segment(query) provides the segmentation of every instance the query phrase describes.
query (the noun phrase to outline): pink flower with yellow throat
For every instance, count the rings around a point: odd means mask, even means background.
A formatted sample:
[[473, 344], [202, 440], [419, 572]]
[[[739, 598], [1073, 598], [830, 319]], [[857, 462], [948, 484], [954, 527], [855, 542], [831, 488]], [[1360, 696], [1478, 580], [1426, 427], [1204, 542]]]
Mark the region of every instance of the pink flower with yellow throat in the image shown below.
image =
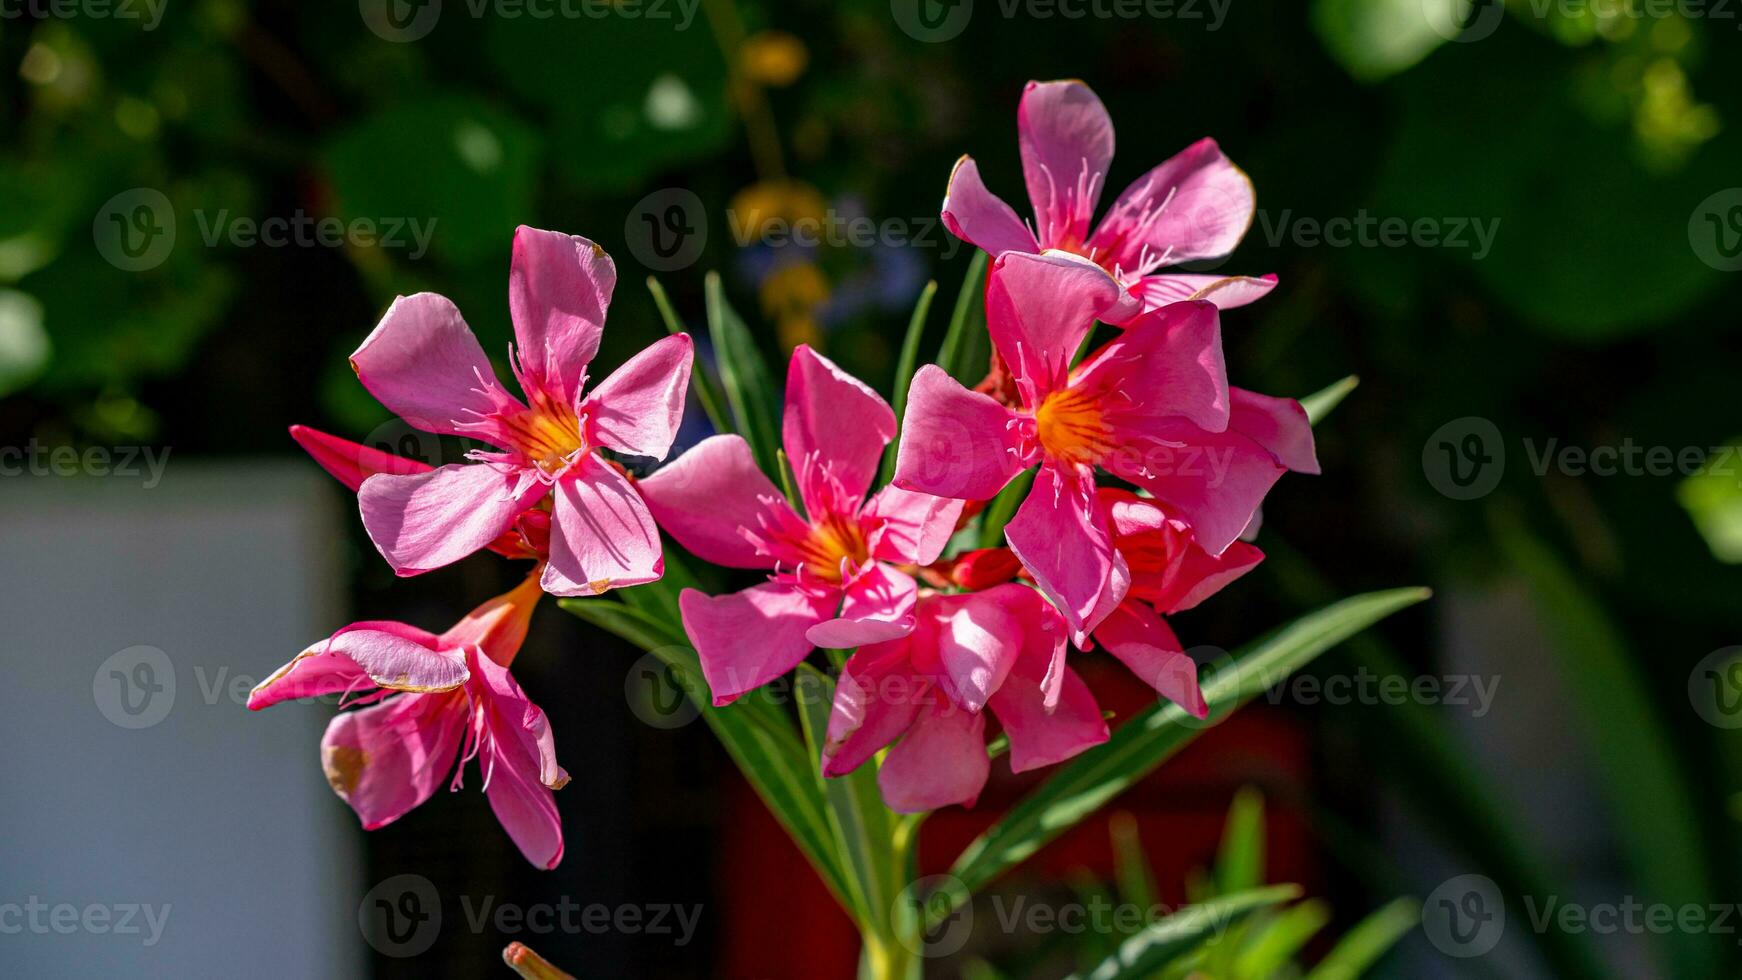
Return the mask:
[[1164, 273], [1161, 268], [1225, 256], [1234, 249], [1254, 219], [1255, 195], [1250, 180], [1224, 156], [1213, 139], [1203, 138], [1130, 184], [1097, 226], [1090, 227], [1114, 152], [1114, 130], [1109, 114], [1095, 93], [1081, 81], [1028, 82], [1018, 108], [1019, 149], [1035, 225], [1027, 225], [1008, 204], [985, 188], [974, 160], [964, 154], [952, 171], [941, 215], [951, 232], [995, 257], [1009, 251], [1032, 253], [1055, 249], [1081, 255], [1104, 267], [1146, 310], [1187, 299], [1205, 299], [1225, 309], [1253, 302], [1274, 287], [1277, 278]]
[[1096, 501], [1096, 474], [1102, 471], [1148, 490], [1170, 515], [1190, 525], [1200, 546], [1219, 556], [1246, 529], [1266, 493], [1285, 471], [1318, 472], [1310, 425], [1298, 403], [1229, 387], [1222, 355], [1217, 307], [1205, 301], [1175, 303], [1143, 314], [1074, 368], [1071, 361], [1097, 322], [1129, 300], [1105, 270], [1080, 257], [1055, 251], [1040, 255], [1010, 252], [995, 260], [986, 291], [987, 323], [995, 353], [1007, 364], [1014, 389], [1010, 404], [962, 386], [936, 365], [925, 366], [914, 377], [904, 420], [894, 485], [913, 491], [974, 500], [990, 499], [1026, 467], [1039, 466], [1034, 485], [1005, 529], [1006, 541], [1077, 634], [1093, 627], [1114, 583], [1115, 553]]
[[515, 233], [508, 300], [518, 347], [510, 359], [526, 401], [516, 398], [497, 381], [489, 361], [452, 301], [430, 292], [398, 298], [350, 360], [361, 381], [376, 398], [415, 427], [431, 432], [479, 439], [497, 448], [471, 452], [472, 464], [451, 464], [420, 473], [382, 473], [368, 477], [358, 490], [362, 519], [370, 538], [399, 575], [414, 575], [462, 559], [498, 539], [527, 511], [550, 501], [549, 561], [543, 567], [542, 587], [558, 596], [588, 595], [656, 580], [664, 573], [657, 527], [624, 472], [598, 453], [601, 448], [636, 456], [664, 458], [679, 426], [694, 354], [688, 335], [666, 337], [636, 355], [583, 396], [589, 364], [597, 352], [616, 277], [613, 261], [601, 248], [584, 238], [522, 227]]
[[914, 628], [915, 580], [899, 566], [922, 566], [936, 560], [954, 531], [963, 503], [889, 487], [865, 499], [896, 426], [893, 410], [872, 389], [802, 344], [790, 360], [782, 432], [784, 448], [794, 468], [803, 517], [757, 466], [747, 442], [737, 435], [711, 436], [638, 484], [658, 523], [690, 552], [709, 562], [731, 568], [769, 570], [769, 581], [736, 593], [712, 597], [690, 588], [679, 597], [683, 620], [716, 703], [721, 705], [791, 670], [815, 647], [849, 648], [904, 636]]
[[493, 812], [527, 859], [540, 868], [555, 868], [564, 853], [560, 819], [552, 791], [568, 783], [569, 776], [556, 761], [554, 740], [543, 712], [530, 701], [509, 672], [542, 591], [536, 568], [519, 587], [480, 606], [439, 636], [397, 621], [355, 622], [303, 651], [252, 690], [247, 706], [255, 711], [286, 700], [339, 694], [346, 709], [332, 719], [321, 742], [322, 767], [332, 788], [356, 813], [367, 831], [388, 825], [428, 799], [445, 780], [457, 791], [465, 762], [477, 758]]

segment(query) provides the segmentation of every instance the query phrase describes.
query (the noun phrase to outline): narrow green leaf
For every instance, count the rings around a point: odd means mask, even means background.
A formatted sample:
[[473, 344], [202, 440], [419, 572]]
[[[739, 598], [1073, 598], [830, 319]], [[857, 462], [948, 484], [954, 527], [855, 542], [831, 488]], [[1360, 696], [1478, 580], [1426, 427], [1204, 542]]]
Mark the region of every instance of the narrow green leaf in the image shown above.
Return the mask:
[[1350, 375], [1319, 391], [1304, 397], [1299, 402], [1307, 414], [1310, 424], [1316, 425], [1321, 421], [1349, 394], [1359, 385], [1358, 376]]
[[1421, 922], [1420, 907], [1414, 899], [1400, 898], [1382, 907], [1368, 916], [1344, 937], [1307, 976], [1306, 980], [1355, 980]]
[[844, 908], [852, 908], [850, 882], [829, 827], [826, 804], [793, 724], [770, 702], [749, 696], [726, 706], [714, 707], [693, 648], [689, 646], [675, 620], [666, 621], [610, 598], [561, 600], [560, 607], [651, 652], [670, 668], [671, 677], [679, 684], [771, 812], [785, 828]]
[[794, 678], [809, 766], [828, 804], [827, 814], [843, 867], [850, 871], [849, 881], [857, 905], [850, 908], [860, 920], [861, 930], [887, 933], [896, 893], [890, 891], [890, 868], [895, 862], [893, 850], [893, 814], [882, 802], [876, 779], [876, 765], [868, 764], [843, 777], [825, 778], [820, 774], [821, 756], [834, 694], [834, 682], [811, 665], [800, 663]]
[[1139, 834], [1139, 823], [1128, 811], [1113, 814], [1108, 823], [1115, 865], [1115, 874], [1120, 900], [1124, 903], [1141, 908], [1152, 908], [1158, 901], [1158, 889]]
[[1227, 817], [1216, 866], [1216, 878], [1219, 891], [1224, 894], [1256, 888], [1263, 883], [1265, 860], [1265, 822], [1263, 797], [1255, 787], [1244, 787], [1236, 794]]
[[[716, 432], [726, 434], [736, 431], [726, 411], [722, 397], [708, 372], [705, 364], [698, 363], [692, 368], [691, 384], [709, 420]], [[673, 335], [685, 332], [686, 328], [677, 314], [662, 286], [655, 277], [649, 276], [646, 283], [668, 332]]]
[[977, 251], [972, 259], [957, 298], [946, 335], [939, 351], [937, 362], [944, 370], [960, 380], [967, 359], [969, 324], [974, 319], [971, 315], [980, 296], [980, 282], [984, 274], [988, 258], [985, 252]]
[[892, 405], [898, 426], [896, 438], [886, 448], [882, 463], [880, 483], [888, 483], [893, 477], [899, 444], [899, 427], [904, 417], [911, 380], [917, 368], [918, 352], [930, 306], [937, 291], [937, 283], [932, 279], [923, 289], [912, 313], [900, 352], [892, 387], [893, 399]]
[[748, 442], [759, 465], [772, 477], [776, 472], [775, 451], [779, 445], [778, 407], [780, 402], [765, 361], [743, 321], [727, 302], [719, 275], [710, 271], [705, 279], [705, 292], [711, 336], [726, 398], [736, 421], [735, 429]]
[[1286, 974], [1285, 969], [1304, 946], [1331, 921], [1331, 912], [1328, 904], [1315, 900], [1308, 900], [1272, 914], [1262, 926], [1248, 933], [1247, 940], [1235, 961], [1234, 975], [1240, 977], [1266, 978]]
[[803, 498], [795, 491], [795, 475], [790, 461], [783, 448], [777, 448], [775, 452], [779, 486], [789, 505], [803, 517], [805, 512]]
[[[1141, 779], [1209, 726], [1270, 685], [1275, 684], [1334, 645], [1399, 610], [1423, 601], [1431, 593], [1421, 588], [1404, 588], [1355, 596], [1302, 617], [1242, 651], [1203, 686], [1211, 710], [1210, 721], [1197, 721], [1173, 703], [1156, 703], [1118, 728], [1107, 742], [1083, 753], [1016, 805], [963, 851], [951, 871], [970, 891], [978, 889]], [[931, 921], [939, 922], [954, 910], [938, 902]]]
[[979, 534], [979, 548], [1001, 547], [1004, 543], [1004, 529], [1030, 491], [1038, 469], [1031, 467], [1011, 480], [987, 505], [982, 513]]
[[[1136, 980], [1147, 977], [1204, 940], [1218, 936], [1240, 917], [1254, 910], [1283, 903], [1298, 897], [1301, 892], [1297, 886], [1283, 885], [1244, 892], [1186, 908], [1154, 923], [1121, 945], [1119, 950], [1086, 975], [1087, 980]], [[1084, 974], [1073, 974], [1071, 980], [1083, 980]]]

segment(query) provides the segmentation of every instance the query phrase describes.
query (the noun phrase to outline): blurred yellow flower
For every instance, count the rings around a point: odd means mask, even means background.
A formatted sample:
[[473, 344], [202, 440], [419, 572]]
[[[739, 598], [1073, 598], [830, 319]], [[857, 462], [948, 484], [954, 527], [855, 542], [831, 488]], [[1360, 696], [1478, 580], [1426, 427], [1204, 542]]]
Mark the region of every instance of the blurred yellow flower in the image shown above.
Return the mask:
[[770, 87], [783, 87], [791, 84], [801, 76], [808, 64], [808, 51], [801, 40], [786, 31], [764, 30], [750, 37], [740, 49], [740, 67], [745, 77], [759, 84]]
[[827, 204], [822, 194], [808, 183], [790, 179], [759, 181], [742, 189], [733, 197], [728, 210], [728, 219], [731, 232], [738, 246], [746, 246], [773, 233], [785, 237], [790, 236], [794, 225], [804, 221], [821, 225], [826, 216]]
[[830, 297], [828, 280], [815, 264], [807, 262], [793, 262], [781, 266], [770, 273], [760, 284], [759, 297], [764, 313], [776, 321], [778, 340], [783, 350], [789, 350], [800, 344], [816, 344], [820, 339], [820, 330], [814, 314]]

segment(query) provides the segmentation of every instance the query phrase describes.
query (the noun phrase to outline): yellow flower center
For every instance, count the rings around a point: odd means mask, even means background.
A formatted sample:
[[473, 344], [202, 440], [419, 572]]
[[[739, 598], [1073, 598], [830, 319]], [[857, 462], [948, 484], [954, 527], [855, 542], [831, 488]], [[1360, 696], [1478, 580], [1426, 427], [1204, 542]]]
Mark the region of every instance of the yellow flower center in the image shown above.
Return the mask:
[[868, 543], [857, 521], [851, 518], [829, 516], [812, 525], [810, 533], [798, 546], [807, 569], [818, 577], [831, 582], [840, 582], [843, 560], [851, 559], [855, 566], [862, 566], [870, 560]]
[[1078, 390], [1066, 388], [1050, 393], [1034, 413], [1037, 437], [1044, 451], [1053, 458], [1071, 463], [1096, 464], [1113, 449], [1111, 426], [1106, 423], [1100, 406], [1094, 397]]
[[586, 445], [579, 420], [571, 408], [550, 399], [537, 398], [531, 408], [512, 417], [504, 417], [501, 422], [507, 430], [514, 446], [543, 471], [554, 474], [565, 468]]

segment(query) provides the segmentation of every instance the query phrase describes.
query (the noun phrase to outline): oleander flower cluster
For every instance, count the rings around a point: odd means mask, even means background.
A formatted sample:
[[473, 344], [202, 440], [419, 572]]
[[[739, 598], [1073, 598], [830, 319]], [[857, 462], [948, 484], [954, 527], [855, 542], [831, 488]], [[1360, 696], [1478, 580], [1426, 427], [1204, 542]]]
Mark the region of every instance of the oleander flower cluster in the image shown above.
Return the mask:
[[[395, 573], [410, 577], [484, 551], [534, 563], [524, 582], [437, 635], [400, 622], [357, 622], [310, 646], [257, 688], [249, 706], [332, 693], [345, 703], [322, 739], [321, 763], [335, 791], [370, 829], [399, 819], [477, 758], [487, 798], [507, 832], [534, 865], [554, 868], [564, 849], [554, 794], [566, 781], [545, 716], [517, 684], [511, 669], [541, 595], [591, 596], [659, 580], [665, 570], [660, 532], [703, 563], [762, 573], [746, 588], [717, 595], [686, 588], [677, 603], [715, 709], [791, 672], [821, 647], [845, 654], [817, 764], [828, 778], [874, 764], [885, 803], [902, 813], [975, 803], [991, 773], [990, 738], [1002, 733], [1014, 772], [1054, 765], [1108, 739], [1108, 722], [1077, 666], [1108, 654], [1165, 698], [1199, 718], [1208, 712], [1195, 665], [1165, 617], [1198, 604], [1262, 560], [1252, 543], [1261, 502], [1285, 471], [1317, 472], [1310, 426], [1299, 404], [1230, 386], [1223, 357], [1220, 315], [1272, 290], [1276, 278], [1170, 272], [1170, 267], [1228, 254], [1252, 221], [1252, 185], [1209, 139], [1141, 176], [1091, 225], [1113, 153], [1113, 125], [1097, 97], [1080, 82], [1030, 83], [1017, 113], [1021, 162], [1035, 218], [1029, 223], [986, 189], [971, 157], [955, 166], [942, 210], [947, 227], [991, 256], [983, 303], [993, 355], [985, 379], [971, 389], [934, 364], [911, 377], [903, 419], [868, 385], [807, 345], [790, 352], [780, 426], [780, 473], [765, 470], [751, 444], [734, 432], [713, 435], [636, 479], [618, 458], [666, 458], [676, 438], [694, 358], [689, 337], [673, 334], [588, 386], [616, 279], [612, 259], [587, 239], [522, 227], [515, 236], [508, 294], [516, 342], [507, 355], [520, 395], [503, 385], [453, 303], [432, 293], [397, 299], [351, 358], [362, 385], [413, 427], [483, 443], [460, 464], [432, 467], [297, 426], [292, 436], [357, 495], [363, 528]], [[966, 547], [989, 500], [1025, 489], [997, 548]], [[877, 485], [893, 443], [893, 480]]]

